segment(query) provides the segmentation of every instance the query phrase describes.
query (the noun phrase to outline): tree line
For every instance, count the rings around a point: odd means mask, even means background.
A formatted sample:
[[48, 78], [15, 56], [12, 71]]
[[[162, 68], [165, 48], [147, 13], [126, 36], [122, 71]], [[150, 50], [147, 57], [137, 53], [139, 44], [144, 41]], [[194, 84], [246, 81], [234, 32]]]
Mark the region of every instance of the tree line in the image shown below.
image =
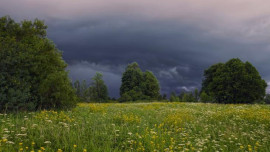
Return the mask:
[[[0, 111], [18, 111], [48, 109], [65, 109], [75, 107], [78, 101], [95, 102], [106, 102], [110, 100], [108, 93], [108, 89], [102, 78], [102, 74], [98, 73], [91, 79], [91, 83], [87, 85], [86, 81], [77, 81], [72, 83], [68, 76], [66, 69], [67, 65], [62, 58], [62, 52], [58, 50], [53, 42], [47, 38], [46, 31], [47, 27], [44, 22], [37, 19], [33, 21], [29, 21], [25, 20], [18, 23], [9, 17], [5, 16], [0, 18]], [[204, 78], [202, 82], [202, 87], [200, 91], [196, 89], [192, 92], [183, 92], [178, 95], [172, 91], [169, 98], [170, 101], [199, 102], [232, 103], [251, 103], [263, 101], [270, 104], [270, 95], [266, 93], [267, 83], [263, 80], [255, 67], [250, 62], [242, 62], [239, 58], [229, 60], [225, 63], [217, 63], [204, 70]], [[167, 94], [161, 95], [159, 82], [153, 73], [148, 70], [143, 72], [135, 61], [127, 66], [122, 76], [122, 83], [120, 87], [120, 102], [143, 100], [155, 101], [153, 100], [167, 100]]]
[[[139, 66], [136, 62], [135, 62], [128, 65], [125, 70], [122, 77], [122, 84], [120, 88], [120, 96], [121, 96], [118, 100], [120, 102], [132, 101], [143, 100], [161, 100], [162, 98], [160, 94], [160, 89], [159, 82], [155, 76], [152, 72], [147, 70], [148, 71], [142, 72], [142, 71]], [[108, 102], [109, 98], [107, 87], [103, 79], [102, 78], [102, 74], [100, 73], [96, 73], [96, 74], [92, 79], [92, 83], [87, 85], [86, 79], [81, 82], [77, 80], [73, 83], [73, 85], [76, 91], [77, 96], [79, 97], [81, 101], [94, 102]], [[117, 99], [110, 99], [112, 100], [116, 100]]]
[[[86, 102], [108, 102], [117, 101], [122, 102], [143, 100], [146, 101], [155, 101], [168, 100], [166, 94], [160, 95], [160, 87], [159, 82], [155, 75], [150, 71], [148, 70], [144, 72], [139, 67], [138, 63], [135, 62], [130, 64], [126, 67], [125, 71], [122, 76], [122, 81], [120, 89], [120, 98], [118, 99], [113, 98], [111, 99], [108, 94], [107, 86], [102, 78], [102, 73], [96, 73], [89, 85], [86, 80], [80, 81], [76, 80], [73, 84], [77, 95], [81, 101]], [[174, 102], [197, 102], [201, 101], [203, 102], [210, 101], [205, 93], [200, 94], [199, 90], [197, 88], [192, 92], [182, 92], [178, 95], [174, 92], [170, 93], [169, 101]]]
[[103, 76], [102, 74], [97, 72], [93, 78], [90, 84], [87, 84], [86, 80], [84, 80], [81, 82], [77, 80], [74, 82], [73, 87], [75, 88], [76, 94], [79, 97], [80, 101], [89, 102], [106, 102], [109, 100], [108, 89], [105, 83], [102, 78]]
[[[249, 62], [242, 62], [240, 59], [236, 58], [230, 60], [225, 63], [221, 63], [215, 64], [211, 66], [204, 71], [204, 78], [202, 82], [202, 87], [201, 91], [194, 89], [194, 91], [182, 91], [178, 95], [174, 92], [170, 93], [169, 101], [174, 102], [202, 102], [225, 103], [255, 103], [262, 102], [269, 103], [270, 95], [265, 95], [265, 90], [267, 86], [266, 82], [262, 79], [255, 67]], [[135, 62], [130, 64], [126, 67], [125, 71], [122, 76], [122, 83], [120, 89], [120, 97], [117, 101], [121, 102], [143, 100], [155, 101], [156, 100], [167, 100], [167, 94], [161, 95], [160, 90], [159, 82], [153, 73], [149, 71], [142, 72], [138, 64]], [[84, 91], [89, 92], [88, 89], [82, 89], [83, 87], [78, 89], [75, 87], [77, 91], [80, 90], [83, 92], [77, 93], [79, 96], [83, 94]], [[108, 98], [108, 93], [106, 90], [103, 95], [103, 96]], [[88, 101], [85, 93], [83, 101]], [[107, 102], [108, 100], [103, 99], [99, 101]], [[74, 86], [78, 86], [77, 80], [74, 84]], [[107, 88], [102, 79], [103, 85]], [[93, 98], [92, 102], [93, 101], [98, 101]], [[91, 92], [94, 94], [97, 94], [95, 92]], [[85, 81], [82, 82], [85, 84]], [[91, 97], [91, 93], [89, 94]]]

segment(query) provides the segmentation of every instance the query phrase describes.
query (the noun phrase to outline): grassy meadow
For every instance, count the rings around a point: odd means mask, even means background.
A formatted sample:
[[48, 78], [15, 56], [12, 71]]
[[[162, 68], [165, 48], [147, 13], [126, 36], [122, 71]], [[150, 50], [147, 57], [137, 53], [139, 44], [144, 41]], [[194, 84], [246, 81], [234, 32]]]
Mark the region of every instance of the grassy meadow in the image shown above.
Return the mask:
[[15, 152], [19, 151], [24, 152], [63, 152], [130, 151], [197, 151], [226, 151], [230, 152], [259, 151], [270, 151], [270, 105], [230, 105], [214, 104], [192, 103], [156, 103], [132, 103], [120, 104], [116, 103], [104, 104], [80, 104], [74, 109], [70, 111], [44, 111], [27, 113], [9, 114], [0, 114], [0, 152]]

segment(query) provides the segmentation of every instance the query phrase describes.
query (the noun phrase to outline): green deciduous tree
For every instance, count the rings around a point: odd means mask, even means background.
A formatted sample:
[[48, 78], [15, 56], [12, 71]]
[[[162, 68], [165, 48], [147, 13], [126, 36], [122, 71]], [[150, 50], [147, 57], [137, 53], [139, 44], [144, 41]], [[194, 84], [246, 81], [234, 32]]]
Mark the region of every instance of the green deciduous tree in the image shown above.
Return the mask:
[[162, 96], [162, 100], [167, 100], [167, 94], [165, 92]]
[[135, 62], [130, 64], [129, 64], [126, 69], [124, 73], [123, 74], [122, 79], [122, 83], [120, 89], [120, 95], [129, 94], [127, 93], [133, 90], [139, 93], [140, 94], [142, 94], [143, 91], [142, 86], [143, 77], [143, 73], [140, 68], [138, 64]]
[[205, 70], [204, 75], [205, 78], [202, 83], [202, 90], [208, 95], [212, 96], [216, 102], [223, 103], [251, 103], [260, 100], [262, 100], [265, 94], [265, 90], [267, 85], [265, 81], [261, 77], [255, 67], [248, 62], [244, 63], [239, 59], [232, 59], [224, 64], [222, 63], [216, 64]]
[[200, 95], [200, 102], [204, 102], [204, 103], [208, 102], [212, 102], [212, 100], [213, 100], [211, 96], [207, 95], [203, 90]]
[[184, 94], [181, 101], [186, 102], [196, 102], [196, 100], [192, 92], [188, 92], [184, 93]]
[[90, 101], [90, 97], [89, 92], [90, 94], [88, 87], [89, 89], [89, 86], [86, 81], [87, 80], [83, 80], [80, 86], [81, 86], [80, 89], [81, 92], [80, 93], [81, 100], [86, 101]]
[[177, 97], [174, 91], [172, 93], [171, 91], [170, 97], [170, 101], [173, 102], [179, 102], [180, 100], [178, 96]]
[[128, 65], [122, 77], [122, 83], [120, 89], [120, 96], [121, 96], [119, 100], [122, 102], [125, 101], [146, 100], [154, 99], [158, 99], [159, 95], [159, 90], [160, 90], [158, 81], [152, 72], [148, 71], [147, 71], [143, 73], [140, 68], [138, 64], [135, 62]]
[[102, 74], [97, 72], [91, 79], [91, 84], [87, 84], [86, 80], [83, 80], [80, 84], [80, 81], [75, 81], [73, 85], [76, 91], [77, 96], [79, 97], [82, 102], [107, 102], [109, 99], [107, 86], [106, 85], [102, 78], [103, 78], [103, 76]]
[[76, 91], [76, 94], [79, 98], [81, 95], [81, 88], [80, 81], [76, 80], [73, 85], [73, 87], [74, 87]]
[[194, 97], [196, 102], [200, 101], [199, 100], [199, 92], [197, 88], [194, 90]]
[[102, 78], [103, 76], [102, 74], [97, 72], [95, 76], [92, 79], [93, 83], [92, 81], [92, 86], [90, 87], [91, 89], [92, 95], [91, 93], [92, 100], [100, 102], [105, 102], [109, 99], [107, 85], [106, 87], [105, 83]]
[[68, 108], [76, 105], [76, 96], [68, 78], [68, 74], [65, 70], [67, 65], [62, 58], [62, 54], [55, 46], [52, 41], [46, 37], [46, 27], [42, 21], [36, 19], [35, 21], [22, 21], [21, 23], [17, 23], [9, 17], [2, 17], [0, 20], [0, 110], [29, 110], [57, 108]]
[[158, 98], [160, 95], [159, 91], [160, 91], [159, 83], [157, 79], [151, 71], [146, 71], [145, 73], [144, 71], [143, 80], [143, 91], [144, 95], [150, 98], [151, 99], [158, 99]]

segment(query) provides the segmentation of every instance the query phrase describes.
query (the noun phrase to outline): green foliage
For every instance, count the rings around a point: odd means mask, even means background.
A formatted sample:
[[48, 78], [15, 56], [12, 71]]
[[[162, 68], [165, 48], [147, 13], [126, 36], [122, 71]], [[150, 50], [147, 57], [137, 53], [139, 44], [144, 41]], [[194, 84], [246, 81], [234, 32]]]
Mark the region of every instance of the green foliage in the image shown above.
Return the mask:
[[136, 91], [140, 92], [144, 91], [142, 89], [142, 83], [141, 83], [143, 80], [143, 73], [139, 67], [139, 65], [135, 62], [133, 63], [128, 65], [124, 73], [123, 74], [122, 79], [122, 83], [120, 89], [120, 94], [121, 96], [126, 93], [132, 90], [136, 90]]
[[91, 98], [93, 101], [104, 102], [108, 100], [109, 99], [108, 94], [108, 90], [106, 85], [105, 84], [105, 83], [102, 78], [103, 76], [102, 74], [97, 72], [95, 76], [92, 79], [93, 83], [92, 81], [92, 87], [90, 87], [92, 94], [91, 93]]
[[87, 101], [89, 96], [89, 93], [87, 84], [86, 80], [83, 80], [81, 84], [81, 94], [80, 92], [82, 99], [82, 100]]
[[38, 105], [39, 109], [48, 109], [52, 108], [57, 109], [65, 108], [69, 108], [69, 106], [75, 106], [76, 102], [73, 102], [76, 100], [76, 96], [74, 95], [74, 91], [70, 84], [67, 73], [66, 72], [58, 71], [60, 72], [55, 72], [47, 76], [42, 82], [39, 87], [39, 93], [43, 95], [41, 99], [44, 98]]
[[178, 96], [181, 101], [184, 101], [182, 100], [185, 94], [185, 92], [183, 91], [181, 92], [180, 92], [179, 96]]
[[199, 92], [197, 88], [194, 90], [194, 97], [196, 102], [200, 101], [199, 100]]
[[0, 20], [0, 110], [35, 110], [38, 108], [44, 109], [57, 108], [67, 108], [75, 106], [76, 102], [75, 93], [71, 86], [65, 69], [67, 65], [63, 60], [61, 52], [56, 48], [52, 41], [49, 40], [46, 36], [46, 27], [42, 21], [36, 19], [34, 22], [25, 20], [20, 23], [17, 23], [9, 17], [2, 17]]
[[183, 102], [198, 102], [199, 98], [199, 92], [197, 88], [193, 91], [186, 92], [184, 91], [180, 92], [179, 96], [178, 96], [180, 101]]
[[139, 65], [135, 62], [128, 65], [122, 77], [122, 83], [120, 89], [120, 97], [119, 101], [124, 102], [124, 101], [128, 101], [145, 100], [158, 99], [160, 95], [159, 93], [160, 89], [158, 80], [156, 78], [153, 73], [149, 71], [143, 72], [141, 70], [139, 66]]
[[159, 83], [157, 79], [151, 71], [145, 71], [143, 77], [144, 75], [143, 87], [143, 91], [145, 96], [147, 96], [151, 99], [158, 99], [158, 98], [160, 95], [159, 91], [160, 91]]
[[162, 98], [163, 100], [167, 100], [167, 94], [165, 92], [162, 96]]
[[200, 97], [200, 101], [205, 103], [208, 102], [212, 102], [212, 100], [213, 100], [211, 96], [207, 95], [204, 91], [202, 93], [201, 91]]
[[173, 102], [179, 102], [180, 100], [178, 96], [176, 96], [175, 92], [171, 92], [170, 97], [170, 101]]
[[76, 91], [77, 96], [79, 97], [81, 101], [86, 102], [106, 102], [109, 100], [108, 91], [107, 87], [103, 79], [102, 80], [103, 75], [102, 74], [97, 72], [95, 76], [92, 79], [92, 81], [90, 85], [87, 85], [87, 84], [86, 80], [83, 80], [81, 84], [79, 80], [75, 81], [73, 85]]
[[130, 90], [130, 91], [124, 93], [119, 100], [120, 102], [129, 101], [145, 100], [149, 99], [143, 95], [142, 92], [138, 91], [137, 92], [135, 88], [134, 90]]
[[217, 63], [219, 64], [215, 64], [210, 67], [204, 71], [204, 78], [205, 78], [202, 83], [202, 87], [201, 91], [203, 91], [207, 93], [208, 95], [211, 91], [210, 89], [215, 87], [213, 86], [211, 86], [213, 81], [215, 80], [213, 79], [217, 77], [217, 72], [218, 74], [217, 70], [222, 68], [224, 64], [222, 63]]
[[81, 95], [81, 88], [80, 81], [76, 80], [73, 85], [74, 89], [75, 88], [77, 96], [80, 97]]
[[192, 92], [186, 92], [188, 93], [184, 93], [182, 98], [181, 101], [184, 102], [197, 102]]
[[90, 102], [90, 95], [92, 90], [90, 86], [88, 84], [87, 86], [86, 80], [84, 80], [81, 82], [78, 80], [76, 80], [73, 84], [73, 86], [76, 92], [77, 97], [81, 100], [79, 101], [83, 101]]
[[157, 98], [158, 101], [162, 101], [163, 99], [163, 97], [160, 93]]
[[265, 94], [265, 90], [267, 85], [265, 81], [261, 77], [255, 67], [248, 62], [244, 63], [239, 59], [232, 59], [224, 64], [222, 63], [216, 64], [205, 70], [204, 75], [205, 79], [203, 80], [202, 87], [202, 91], [214, 98], [215, 102], [224, 103], [252, 103], [255, 101], [262, 100]]

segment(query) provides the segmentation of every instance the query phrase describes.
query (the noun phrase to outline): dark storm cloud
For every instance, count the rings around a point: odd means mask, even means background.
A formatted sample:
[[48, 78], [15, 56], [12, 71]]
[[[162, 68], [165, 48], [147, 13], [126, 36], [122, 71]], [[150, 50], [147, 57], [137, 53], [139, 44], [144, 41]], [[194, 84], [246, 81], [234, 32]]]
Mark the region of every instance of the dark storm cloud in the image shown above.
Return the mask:
[[232, 58], [239, 58], [244, 61], [250, 61], [259, 71], [264, 79], [270, 82], [270, 70], [268, 69], [270, 53], [269, 38], [270, 40], [270, 13], [268, 8], [269, 2], [260, 0], [259, 2], [248, 0], [250, 2], [234, 1], [220, 1], [206, 0], [201, 2], [194, 0], [187, 1], [181, 0], [171, 0], [157, 3], [153, 0], [146, 1], [144, 0], [133, 1], [121, 0], [110, 1], [106, 0], [93, 1], [83, 0], [76, 1], [66, 0], [55, 1], [51, 0], [44, 1], [24, 0], [17, 2], [13, 0], [4, 0], [0, 6], [0, 15], [4, 15], [9, 14], [17, 20], [38, 18], [44, 19], [48, 27], [48, 37], [53, 40], [59, 49], [63, 51], [64, 58], [69, 65], [70, 76], [73, 80], [80, 79], [85, 79], [89, 81], [96, 72], [102, 72], [106, 83], [108, 84], [110, 95], [115, 97], [119, 96], [119, 89], [121, 82], [121, 75], [128, 63], [136, 61], [144, 71], [149, 70], [153, 71], [160, 81], [162, 93], [167, 93], [174, 90], [178, 93], [181, 90], [189, 91], [195, 88], [200, 88], [204, 69], [217, 62], [224, 62]]
[[[164, 23], [160, 22], [143, 22], [131, 20], [132, 21], [121, 21], [105, 19], [102, 21], [89, 21], [82, 24], [84, 21], [78, 22], [78, 24], [66, 23], [64, 21], [65, 28], [59, 31], [63, 25], [56, 23], [58, 25], [49, 30], [49, 34], [61, 50], [64, 50], [64, 57], [69, 63], [72, 68], [70, 69], [72, 77], [74, 77], [79, 73], [86, 76], [91, 75], [87, 70], [80, 71], [74, 70], [73, 64], [76, 64], [78, 68], [80, 63], [72, 63], [80, 60], [84, 60], [90, 63], [97, 63], [103, 65], [113, 65], [117, 66], [122, 65], [122, 67], [126, 66], [127, 64], [135, 61], [139, 63], [143, 70], [152, 70], [161, 82], [162, 92], [168, 92], [175, 89], [179, 90], [179, 87], [199, 87], [202, 73], [202, 66], [199, 64], [200, 60], [198, 56], [202, 57], [202, 53], [194, 51], [191, 45], [195, 45], [200, 42], [195, 38], [193, 39], [190, 34], [195, 35], [198, 31], [198, 29], [185, 25], [169, 21]], [[116, 85], [110, 86], [111, 90], [119, 90], [119, 84], [114, 84]], [[121, 79], [121, 72], [117, 71], [118, 78]], [[51, 31], [57, 31], [58, 34], [50, 34]], [[82, 65], [80, 67], [89, 68], [93, 68]], [[64, 40], [57, 36], [64, 37]]]
[[[232, 38], [221, 38], [204, 34], [208, 32], [193, 25], [187, 24], [172, 20], [160, 21], [142, 21], [137, 19], [115, 18], [100, 18], [94, 20], [90, 19], [67, 21], [48, 20], [47, 22], [50, 26], [48, 35], [52, 38], [61, 50], [64, 50], [64, 58], [70, 65], [70, 71], [73, 79], [86, 79], [91, 76], [93, 76], [95, 71], [103, 72], [105, 77], [105, 81], [110, 83], [110, 81], [117, 82], [109, 85], [112, 96], [116, 96], [119, 90], [121, 75], [124, 69], [127, 64], [135, 61], [139, 63], [143, 70], [152, 70], [160, 81], [162, 92], [166, 93], [174, 90], [178, 92], [181, 90], [192, 90], [195, 88], [200, 88], [203, 72], [203, 70], [212, 64], [219, 62], [223, 62], [234, 57], [238, 57], [244, 61], [248, 60], [256, 64], [256, 60], [260, 57], [255, 50], [263, 51], [267, 49], [267, 44], [251, 44], [240, 41], [236, 41]], [[90, 64], [94, 63], [100, 66], [93, 70], [93, 66], [87, 66], [83, 63], [77, 62], [82, 60], [86, 61]], [[115, 80], [111, 80], [110, 74], [115, 74]], [[264, 68], [258, 64], [257, 66], [261, 72]], [[108, 66], [112, 67], [104, 70], [103, 66]], [[268, 52], [264, 52], [266, 56], [270, 56]], [[82, 67], [86, 70], [77, 71]], [[268, 74], [266, 68], [263, 72]], [[258, 58], [253, 58], [255, 54]], [[262, 60], [265, 57], [261, 56]]]

